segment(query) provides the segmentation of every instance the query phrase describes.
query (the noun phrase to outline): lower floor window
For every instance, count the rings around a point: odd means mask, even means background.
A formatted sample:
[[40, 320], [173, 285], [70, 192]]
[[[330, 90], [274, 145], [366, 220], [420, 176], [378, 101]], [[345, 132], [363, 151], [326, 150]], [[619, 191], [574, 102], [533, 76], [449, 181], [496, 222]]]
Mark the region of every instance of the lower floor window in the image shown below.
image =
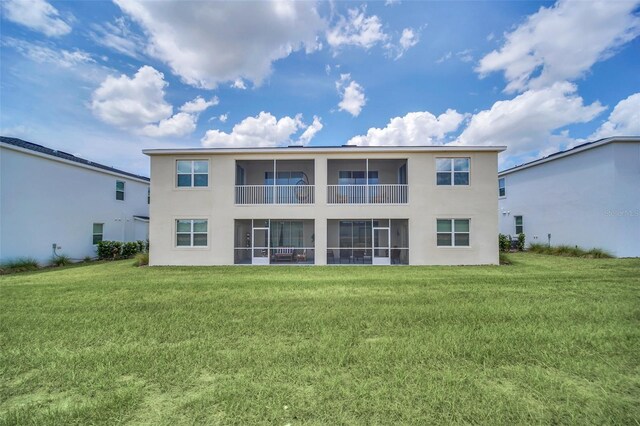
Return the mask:
[[176, 221], [176, 244], [180, 247], [198, 247], [207, 246], [208, 221], [200, 219], [181, 219]]
[[102, 223], [94, 223], [93, 226], [93, 242], [92, 242], [94, 245], [99, 243], [99, 242], [103, 241], [103, 230], [104, 224]]
[[515, 216], [515, 232], [516, 234], [520, 234], [523, 233], [523, 217], [521, 216]]
[[470, 219], [437, 219], [437, 246], [469, 246], [470, 235], [469, 228]]

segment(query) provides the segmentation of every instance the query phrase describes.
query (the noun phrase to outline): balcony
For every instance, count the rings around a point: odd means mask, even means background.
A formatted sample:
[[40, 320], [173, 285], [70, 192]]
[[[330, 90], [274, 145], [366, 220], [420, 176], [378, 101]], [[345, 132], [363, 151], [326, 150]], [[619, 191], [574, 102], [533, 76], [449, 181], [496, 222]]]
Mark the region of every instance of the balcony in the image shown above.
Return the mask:
[[315, 203], [314, 166], [314, 160], [248, 160], [244, 161], [236, 161], [235, 205], [244, 205], [284, 204], [288, 205], [311, 204]]
[[328, 167], [327, 204], [408, 204], [407, 165], [407, 159], [363, 159], [361, 160], [328, 160]]

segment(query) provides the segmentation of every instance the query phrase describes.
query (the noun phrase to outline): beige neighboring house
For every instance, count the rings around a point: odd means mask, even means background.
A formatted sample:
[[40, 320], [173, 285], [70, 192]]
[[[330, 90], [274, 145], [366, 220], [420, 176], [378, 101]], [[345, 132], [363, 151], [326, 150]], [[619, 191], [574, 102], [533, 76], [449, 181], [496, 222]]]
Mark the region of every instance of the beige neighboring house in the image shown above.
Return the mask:
[[213, 149], [154, 149], [142, 151], [151, 158], [150, 265], [315, 264], [434, 265], [497, 264], [498, 198], [495, 188], [497, 177], [497, 155], [504, 147], [423, 146], [419, 147], [307, 147], [294, 146], [281, 148]]

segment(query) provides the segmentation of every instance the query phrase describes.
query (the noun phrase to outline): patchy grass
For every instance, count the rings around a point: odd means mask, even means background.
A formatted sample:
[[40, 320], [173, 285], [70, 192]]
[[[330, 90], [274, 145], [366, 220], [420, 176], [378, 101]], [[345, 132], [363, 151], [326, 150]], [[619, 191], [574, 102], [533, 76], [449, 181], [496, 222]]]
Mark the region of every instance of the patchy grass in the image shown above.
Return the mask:
[[0, 424], [281, 424], [420, 424], [449, 423], [522, 424], [636, 424], [640, 414], [640, 357], [640, 259], [586, 259], [510, 253], [511, 267], [134, 267], [129, 260], [0, 276]]
[[147, 266], [149, 263], [149, 255], [148, 251], [143, 253], [138, 253], [135, 257], [134, 265], [137, 266]]
[[551, 255], [574, 257], [591, 258], [612, 258], [613, 256], [605, 250], [596, 248], [587, 250], [574, 246], [565, 245], [551, 246], [539, 243], [534, 243], [529, 246], [528, 250], [533, 253]]

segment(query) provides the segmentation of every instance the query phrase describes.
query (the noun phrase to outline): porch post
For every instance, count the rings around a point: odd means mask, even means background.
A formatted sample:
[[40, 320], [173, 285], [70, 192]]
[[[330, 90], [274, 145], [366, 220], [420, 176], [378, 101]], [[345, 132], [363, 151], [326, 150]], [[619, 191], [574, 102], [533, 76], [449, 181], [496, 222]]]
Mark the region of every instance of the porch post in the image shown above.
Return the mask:
[[326, 215], [327, 197], [328, 173], [328, 159], [323, 156], [317, 156], [314, 161], [315, 187], [315, 203], [316, 205], [314, 217], [315, 240], [314, 238], [315, 258], [316, 265], [327, 265], [327, 219]]

